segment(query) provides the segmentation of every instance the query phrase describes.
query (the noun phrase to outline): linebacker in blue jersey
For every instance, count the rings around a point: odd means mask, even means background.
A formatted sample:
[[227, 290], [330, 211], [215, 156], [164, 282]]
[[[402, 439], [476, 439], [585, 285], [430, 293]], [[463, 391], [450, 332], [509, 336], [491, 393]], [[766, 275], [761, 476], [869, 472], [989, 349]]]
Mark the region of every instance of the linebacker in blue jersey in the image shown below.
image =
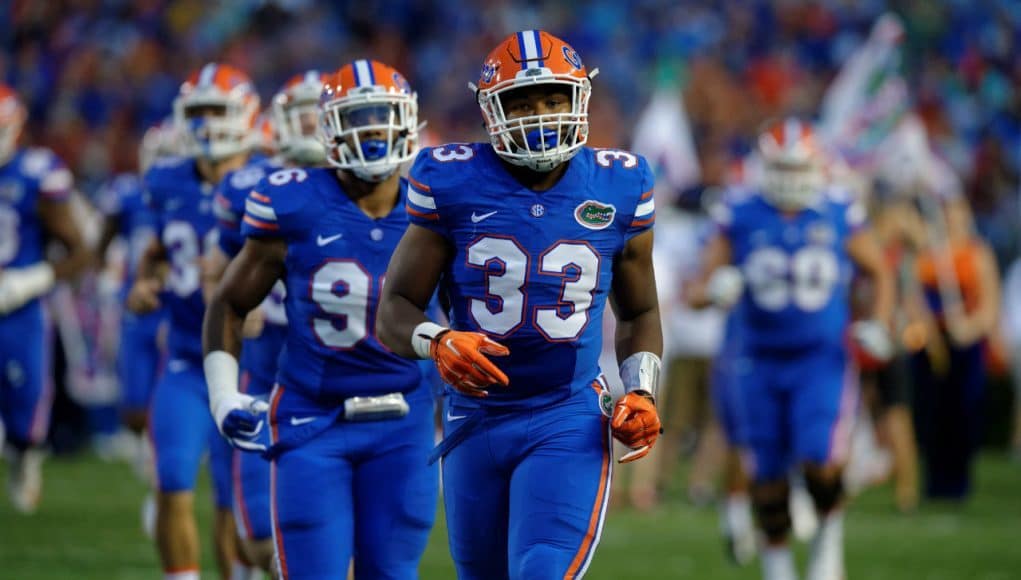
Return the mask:
[[[29, 513], [37, 509], [42, 487], [42, 447], [47, 435], [53, 394], [51, 376], [49, 323], [39, 298], [50, 290], [56, 281], [69, 279], [85, 267], [89, 259], [82, 236], [72, 217], [68, 201], [72, 188], [72, 176], [61, 160], [47, 149], [18, 149], [16, 143], [26, 120], [26, 110], [13, 90], [0, 83], [0, 370], [0, 421], [4, 428], [11, 455], [8, 489], [13, 506], [19, 511]], [[68, 252], [62, 259], [52, 262], [45, 260], [47, 238], [56, 239]]]
[[198, 578], [199, 557], [198, 536], [193, 510], [193, 491], [201, 459], [208, 450], [216, 494], [215, 533], [218, 565], [226, 578], [235, 558], [235, 533], [231, 509], [230, 449], [209, 417], [207, 396], [202, 373], [201, 328], [205, 307], [200, 285], [200, 257], [216, 240], [213, 189], [226, 173], [245, 164], [259, 102], [248, 76], [233, 67], [209, 63], [184, 82], [175, 103], [175, 122], [194, 156], [157, 160], [144, 177], [146, 193], [157, 218], [157, 238], [142, 257], [137, 279], [128, 299], [128, 306], [137, 313], [149, 312], [165, 303], [169, 321], [168, 344], [170, 361], [154, 392], [150, 413], [150, 432], [155, 453], [158, 490], [156, 539], [166, 579], [187, 580]]
[[[322, 74], [313, 70], [295, 76], [274, 96], [271, 107], [274, 140], [273, 145], [278, 154], [272, 158], [253, 157], [245, 167], [227, 175], [220, 185], [214, 209], [218, 219], [219, 243], [205, 257], [204, 269], [213, 289], [221, 278], [229, 260], [237, 255], [243, 246], [242, 226], [247, 198], [265, 176], [285, 167], [316, 166], [325, 163], [325, 150], [316, 135], [318, 123], [318, 103], [322, 87]], [[272, 530], [270, 507], [270, 463], [259, 455], [236, 449], [233, 454], [234, 515], [240, 541], [239, 551], [248, 561], [269, 573], [273, 555]], [[240, 362], [241, 375], [240, 384], [241, 392], [264, 400], [268, 398], [275, 382], [278, 360], [287, 334], [287, 319], [284, 304], [285, 291], [283, 282], [278, 280], [260, 307], [249, 313], [244, 330], [245, 337]], [[269, 445], [269, 430], [261, 433], [260, 443]]]
[[279, 575], [285, 579], [344, 578], [353, 556], [356, 578], [414, 578], [435, 516], [439, 473], [426, 462], [433, 439], [433, 398], [416, 362], [399, 357], [384, 347], [373, 333], [377, 305], [390, 256], [409, 223], [405, 209], [407, 184], [396, 170], [414, 155], [418, 139], [417, 100], [402, 74], [377, 61], [357, 60], [326, 77], [318, 107], [330, 169], [286, 168], [271, 174], [246, 199], [242, 230], [247, 240], [229, 267], [209, 306], [204, 330], [205, 366], [212, 412], [223, 433], [241, 448], [262, 450], [258, 438], [267, 404], [238, 391], [242, 319], [262, 302], [278, 279], [285, 280], [288, 329], [269, 406], [272, 511]]
[[771, 127], [759, 137], [759, 152], [763, 160], [762, 189], [732, 194], [728, 202], [716, 207], [713, 213], [721, 231], [705, 248], [705, 285], [695, 292], [707, 303], [737, 307], [733, 315], [741, 338], [741, 355], [732, 373], [744, 407], [742, 437], [751, 454], [752, 502], [768, 544], [761, 555], [765, 580], [796, 579], [793, 560], [786, 542], [790, 526], [788, 473], [791, 467], [801, 468], [821, 521], [813, 546], [808, 578], [815, 580], [843, 579], [842, 498], [841, 474], [849, 444], [850, 430], [857, 404], [857, 379], [849, 365], [845, 341], [849, 328], [849, 286], [854, 268], [873, 279], [877, 297], [871, 319], [850, 325], [850, 336], [878, 360], [888, 356], [891, 346], [886, 330], [894, 299], [892, 280], [875, 239], [865, 225], [864, 207], [847, 193], [825, 184], [823, 159], [809, 127], [792, 118]]
[[[663, 341], [652, 262], [653, 176], [644, 158], [624, 151], [586, 148], [590, 78], [577, 53], [565, 42], [545, 32], [532, 30], [508, 36], [486, 59], [476, 94], [492, 143], [453, 144], [422, 151], [411, 170], [407, 207], [413, 221], [392, 259], [376, 325], [379, 336], [395, 353], [412, 358], [433, 359], [448, 388], [444, 421], [445, 438], [433, 456], [443, 456], [443, 482], [450, 548], [460, 578], [574, 578], [583, 575], [592, 558], [602, 529], [611, 476], [611, 433], [631, 449], [620, 461], [634, 460], [647, 454], [659, 435], [660, 424], [654, 402]], [[597, 363], [602, 345], [601, 320], [609, 296], [618, 319], [616, 346], [625, 392], [607, 392]], [[424, 310], [438, 283], [451, 304], [450, 329], [427, 320]]]

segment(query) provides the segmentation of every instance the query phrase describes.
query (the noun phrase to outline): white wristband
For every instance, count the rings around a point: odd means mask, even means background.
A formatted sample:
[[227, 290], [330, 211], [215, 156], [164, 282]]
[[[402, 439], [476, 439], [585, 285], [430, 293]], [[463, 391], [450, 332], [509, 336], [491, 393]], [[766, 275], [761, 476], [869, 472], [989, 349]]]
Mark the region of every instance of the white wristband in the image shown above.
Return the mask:
[[56, 280], [54, 270], [52, 266], [49, 262], [43, 261], [33, 265], [17, 269], [11, 269], [10, 274], [17, 276], [20, 289], [24, 296], [26, 301], [42, 295], [49, 291], [54, 285]]
[[411, 346], [420, 359], [430, 359], [430, 349], [433, 338], [442, 332], [448, 329], [430, 321], [426, 321], [416, 326], [413, 332], [411, 340]]
[[226, 351], [218, 350], [207, 354], [204, 358], [203, 364], [211, 408], [215, 408], [216, 402], [225, 395], [232, 393], [236, 393], [238, 388], [239, 366], [237, 358]]
[[633, 391], [640, 390], [646, 391], [656, 398], [658, 394], [661, 362], [660, 357], [653, 353], [644, 351], [630, 355], [620, 365], [620, 374], [625, 390], [625, 394]]

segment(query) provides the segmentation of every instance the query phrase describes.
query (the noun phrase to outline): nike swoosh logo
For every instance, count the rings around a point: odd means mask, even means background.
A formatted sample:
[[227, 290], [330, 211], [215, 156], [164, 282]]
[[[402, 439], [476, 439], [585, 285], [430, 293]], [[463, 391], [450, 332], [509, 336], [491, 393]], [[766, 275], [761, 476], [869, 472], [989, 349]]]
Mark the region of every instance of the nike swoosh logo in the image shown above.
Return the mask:
[[479, 223], [497, 213], [498, 213], [498, 210], [495, 210], [478, 216], [475, 212], [472, 213], [471, 218], [472, 223]]
[[316, 420], [319, 417], [310, 417], [300, 418], [291, 416], [290, 421], [291, 426], [298, 426], [309, 423]]
[[317, 240], [316, 241], [318, 246], [321, 247], [339, 239], [343, 236], [343, 233], [339, 234], [327, 237], [323, 237], [322, 235], [317, 236]]
[[452, 415], [448, 409], [446, 416], [447, 421], [455, 421], [463, 419], [467, 417], [467, 415]]

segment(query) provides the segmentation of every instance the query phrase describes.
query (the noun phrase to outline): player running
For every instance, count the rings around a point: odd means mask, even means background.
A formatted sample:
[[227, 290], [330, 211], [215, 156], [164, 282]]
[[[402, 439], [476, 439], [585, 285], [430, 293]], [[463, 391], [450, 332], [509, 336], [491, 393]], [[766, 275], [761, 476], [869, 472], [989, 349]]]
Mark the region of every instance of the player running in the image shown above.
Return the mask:
[[[450, 548], [460, 578], [554, 578], [581, 576], [590, 563], [602, 528], [611, 477], [611, 433], [631, 449], [620, 461], [642, 458], [656, 441], [661, 427], [654, 403], [663, 341], [652, 264], [653, 176], [645, 159], [623, 150], [586, 148], [591, 77], [572, 46], [544, 31], [528, 30], [509, 36], [492, 51], [484, 63], [476, 94], [492, 143], [451, 144], [422, 151], [411, 170], [408, 209], [412, 223], [392, 259], [375, 329], [387, 347], [406, 358], [433, 358], [448, 388], [444, 420], [446, 437], [433, 456], [443, 455], [443, 482]], [[602, 345], [601, 318], [610, 295], [618, 318], [616, 344], [624, 390], [608, 393], [597, 362]], [[442, 328], [423, 313], [438, 283], [451, 304], [451, 328]]]
[[[58, 280], [68, 280], [84, 270], [90, 258], [68, 202], [72, 191], [72, 175], [61, 160], [47, 148], [18, 148], [17, 143], [27, 117], [26, 109], [11, 87], [0, 84], [0, 370], [0, 421], [5, 432], [9, 461], [8, 490], [13, 507], [21, 513], [33, 513], [39, 504], [42, 488], [43, 445], [47, 435], [53, 397], [50, 324], [40, 297], [46, 294]], [[44, 255], [48, 238], [56, 239], [67, 251], [60, 260], [48, 261]]]
[[209, 306], [204, 328], [205, 366], [212, 412], [223, 434], [241, 449], [262, 450], [259, 439], [266, 403], [238, 391], [242, 320], [266, 298], [278, 278], [285, 281], [288, 330], [269, 407], [272, 511], [279, 575], [286, 579], [343, 578], [354, 555], [356, 578], [414, 578], [435, 517], [439, 474], [426, 461], [433, 439], [433, 401], [417, 364], [387, 351], [372, 332], [377, 304], [391, 253], [409, 224], [405, 208], [407, 185], [396, 170], [415, 155], [418, 142], [417, 97], [401, 74], [383, 63], [358, 59], [326, 77], [318, 106], [330, 168], [285, 168], [269, 175], [247, 198], [242, 228], [246, 243], [228, 268]]
[[767, 543], [761, 558], [766, 580], [785, 580], [797, 577], [787, 539], [790, 526], [788, 469], [800, 466], [821, 521], [813, 543], [807, 578], [814, 580], [843, 579], [842, 469], [848, 452], [850, 429], [858, 398], [857, 378], [849, 365], [845, 339], [849, 322], [849, 288], [853, 269], [872, 279], [877, 292], [870, 319], [851, 325], [851, 337], [876, 358], [888, 357], [891, 347], [886, 328], [894, 301], [894, 284], [877, 243], [866, 226], [864, 208], [845, 191], [825, 186], [823, 159], [810, 128], [792, 118], [773, 125], [759, 137], [759, 152], [763, 161], [762, 190], [733, 191], [713, 212], [720, 231], [705, 248], [703, 299], [723, 307], [734, 306], [742, 353], [735, 359], [733, 379], [744, 407], [742, 436], [751, 453], [752, 502]]
[[150, 205], [157, 216], [157, 238], [141, 258], [136, 281], [128, 297], [128, 307], [137, 314], [153, 311], [165, 302], [169, 321], [168, 345], [170, 361], [151, 398], [150, 431], [155, 453], [158, 490], [156, 542], [167, 579], [182, 580], [198, 579], [199, 561], [198, 533], [193, 509], [195, 481], [202, 457], [208, 450], [216, 497], [215, 535], [218, 565], [226, 578], [235, 558], [230, 479], [230, 446], [219, 436], [209, 416], [207, 395], [203, 376], [200, 340], [202, 319], [205, 308], [200, 285], [200, 257], [216, 241], [215, 219], [212, 208], [214, 189], [227, 172], [245, 165], [260, 101], [247, 75], [232, 66], [209, 63], [190, 76], [182, 85], [174, 105], [175, 123], [189, 145], [190, 156], [157, 160], [143, 178]]

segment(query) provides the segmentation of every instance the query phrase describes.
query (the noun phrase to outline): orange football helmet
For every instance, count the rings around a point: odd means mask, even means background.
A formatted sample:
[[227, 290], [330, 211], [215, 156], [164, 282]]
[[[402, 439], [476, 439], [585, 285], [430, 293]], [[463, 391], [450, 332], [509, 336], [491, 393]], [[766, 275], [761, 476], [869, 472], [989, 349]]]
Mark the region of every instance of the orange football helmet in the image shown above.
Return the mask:
[[337, 168], [349, 170], [362, 180], [373, 182], [382, 181], [394, 173], [401, 164], [412, 159], [418, 150], [419, 132], [417, 96], [401, 73], [386, 64], [373, 60], [357, 60], [342, 67], [324, 78], [319, 103], [320, 125], [328, 162]]
[[27, 117], [27, 112], [16, 92], [9, 86], [0, 83], [0, 165], [5, 163], [14, 155], [16, 142], [21, 132]]
[[795, 118], [787, 118], [769, 125], [758, 137], [758, 152], [762, 160], [761, 177], [764, 197], [767, 201], [784, 210], [798, 210], [813, 204], [819, 199], [825, 184], [824, 155], [818, 144], [811, 126]]
[[[544, 31], [526, 30], [507, 37], [488, 55], [483, 65], [478, 85], [468, 84], [476, 95], [494, 149], [505, 161], [537, 171], [547, 172], [573, 157], [588, 140], [588, 105], [591, 92], [591, 78], [598, 72], [588, 73], [578, 53], [566, 42]], [[571, 111], [567, 113], [529, 115], [508, 120], [500, 98], [509, 91], [535, 85], [554, 85], [566, 88], [571, 96]]]
[[292, 77], [275, 95], [272, 102], [272, 115], [276, 138], [276, 146], [280, 154], [290, 160], [303, 165], [317, 165], [325, 162], [326, 156], [322, 142], [318, 139], [317, 132], [318, 105], [323, 85], [323, 76], [317, 70], [310, 70]]
[[190, 76], [181, 86], [174, 104], [174, 118], [179, 132], [189, 143], [189, 153], [209, 159], [220, 159], [248, 151], [252, 142], [252, 133], [259, 110], [259, 98], [248, 76], [237, 68], [228, 65], [208, 63]]

